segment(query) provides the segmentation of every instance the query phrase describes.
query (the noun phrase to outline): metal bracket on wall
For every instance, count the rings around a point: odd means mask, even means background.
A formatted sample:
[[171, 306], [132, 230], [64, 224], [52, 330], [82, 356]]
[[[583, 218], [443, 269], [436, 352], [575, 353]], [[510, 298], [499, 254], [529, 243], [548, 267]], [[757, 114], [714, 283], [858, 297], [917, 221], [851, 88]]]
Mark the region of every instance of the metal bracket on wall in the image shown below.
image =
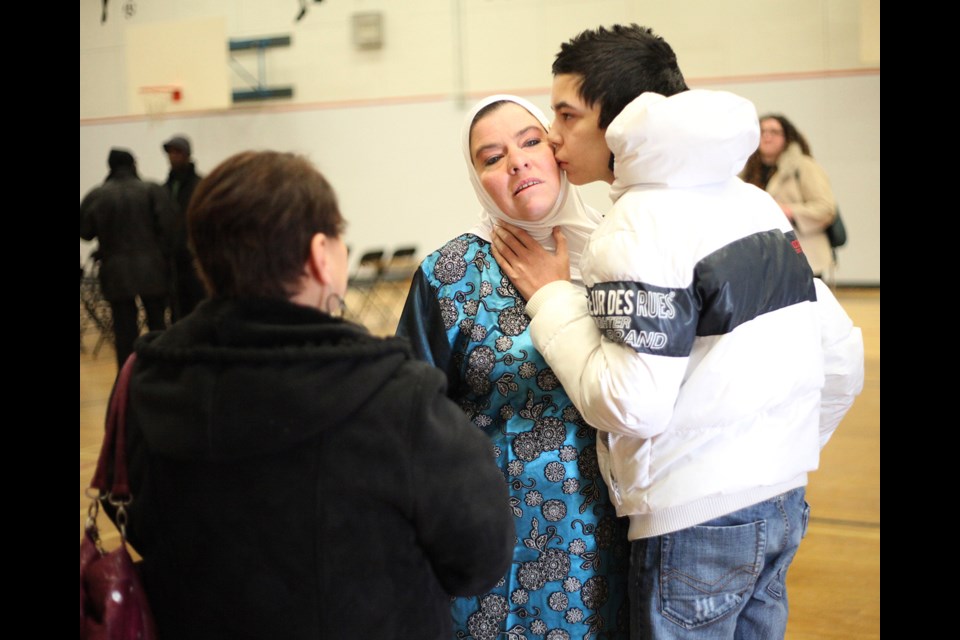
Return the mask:
[[[230, 62], [234, 69], [240, 75], [250, 84], [251, 90], [234, 90], [232, 96], [234, 102], [250, 101], [274, 98], [293, 97], [293, 87], [270, 87], [266, 85], [265, 56], [266, 49], [281, 46], [289, 46], [291, 42], [290, 36], [274, 36], [269, 37], [246, 39], [231, 39], [228, 44], [231, 55]], [[256, 50], [258, 58], [258, 75], [255, 77], [234, 58], [233, 52]]]

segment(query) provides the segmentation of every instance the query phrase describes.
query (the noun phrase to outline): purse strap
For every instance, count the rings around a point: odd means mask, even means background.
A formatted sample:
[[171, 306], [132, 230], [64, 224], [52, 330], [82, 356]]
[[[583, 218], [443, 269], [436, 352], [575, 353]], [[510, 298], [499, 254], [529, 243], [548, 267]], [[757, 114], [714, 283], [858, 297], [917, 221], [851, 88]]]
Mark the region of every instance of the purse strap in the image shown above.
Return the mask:
[[[99, 491], [100, 496], [107, 496], [112, 501], [129, 502], [130, 495], [126, 459], [125, 436], [126, 412], [130, 381], [137, 353], [132, 353], [125, 362], [119, 373], [110, 398], [105, 424], [105, 433], [96, 469], [89, 488]], [[111, 459], [113, 463], [113, 487], [107, 487], [107, 480]]]

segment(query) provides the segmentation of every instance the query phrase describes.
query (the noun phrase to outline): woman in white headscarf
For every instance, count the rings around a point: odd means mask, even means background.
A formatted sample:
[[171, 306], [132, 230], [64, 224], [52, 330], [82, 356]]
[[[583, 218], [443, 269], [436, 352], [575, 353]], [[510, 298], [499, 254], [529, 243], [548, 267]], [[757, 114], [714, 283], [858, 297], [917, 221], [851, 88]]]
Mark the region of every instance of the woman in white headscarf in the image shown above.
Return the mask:
[[[493, 441], [493, 453], [511, 490], [510, 504], [516, 519], [517, 542], [512, 568], [496, 588], [482, 597], [456, 598], [451, 606], [457, 638], [544, 637], [552, 630], [565, 631], [569, 638], [592, 637], [627, 638], [626, 583], [627, 550], [625, 522], [616, 517], [598, 468], [595, 442], [596, 432], [586, 424], [531, 341], [524, 301], [491, 255], [490, 239], [495, 223], [502, 220], [523, 228], [547, 249], [554, 250], [553, 227], [560, 227], [569, 251], [572, 281], [580, 282], [579, 257], [587, 238], [600, 221], [600, 214], [585, 205], [557, 165], [545, 136], [550, 123], [536, 106], [518, 96], [496, 95], [483, 99], [467, 114], [461, 139], [468, 173], [482, 207], [478, 224], [424, 259], [414, 277], [396, 333], [409, 338], [417, 355], [447, 372], [448, 394]], [[462, 496], [464, 511], [471, 508], [471, 495]]]

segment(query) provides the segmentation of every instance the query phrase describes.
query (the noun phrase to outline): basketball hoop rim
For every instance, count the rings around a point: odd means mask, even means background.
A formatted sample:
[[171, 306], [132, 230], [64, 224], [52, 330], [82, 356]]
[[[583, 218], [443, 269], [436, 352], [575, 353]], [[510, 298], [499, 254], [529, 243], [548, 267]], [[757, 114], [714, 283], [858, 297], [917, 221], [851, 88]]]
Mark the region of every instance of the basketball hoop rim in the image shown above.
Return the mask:
[[138, 93], [144, 94], [155, 93], [172, 93], [176, 91], [182, 91], [182, 85], [170, 85], [154, 85], [142, 86], [138, 88]]
[[138, 92], [145, 104], [147, 113], [150, 115], [155, 116], [163, 114], [169, 106], [180, 102], [182, 98], [182, 86], [177, 84], [166, 84], [162, 85], [146, 85], [138, 87]]

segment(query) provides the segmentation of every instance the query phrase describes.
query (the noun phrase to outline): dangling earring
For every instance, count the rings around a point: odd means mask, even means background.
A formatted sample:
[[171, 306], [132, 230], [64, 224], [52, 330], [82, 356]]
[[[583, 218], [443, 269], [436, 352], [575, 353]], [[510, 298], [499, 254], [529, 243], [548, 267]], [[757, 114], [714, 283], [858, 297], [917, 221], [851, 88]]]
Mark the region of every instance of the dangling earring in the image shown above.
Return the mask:
[[347, 308], [345, 301], [341, 296], [334, 292], [327, 297], [325, 304], [325, 309], [330, 316], [336, 318], [343, 318], [346, 312]]

